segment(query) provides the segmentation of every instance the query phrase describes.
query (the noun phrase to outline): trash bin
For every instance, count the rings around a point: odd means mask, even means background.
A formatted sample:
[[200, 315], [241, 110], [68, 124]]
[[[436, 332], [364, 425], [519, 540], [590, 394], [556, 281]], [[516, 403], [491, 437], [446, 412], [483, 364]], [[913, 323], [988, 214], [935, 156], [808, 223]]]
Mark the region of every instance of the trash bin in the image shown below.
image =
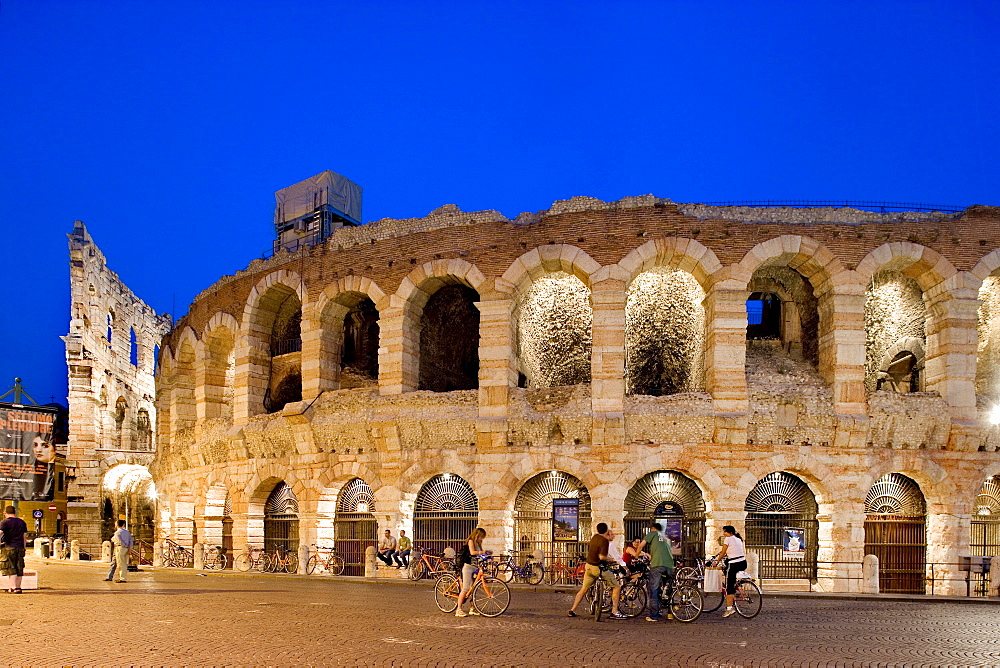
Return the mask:
[[43, 558], [49, 558], [50, 554], [50, 544], [48, 540], [41, 540], [40, 545], [40, 556]]

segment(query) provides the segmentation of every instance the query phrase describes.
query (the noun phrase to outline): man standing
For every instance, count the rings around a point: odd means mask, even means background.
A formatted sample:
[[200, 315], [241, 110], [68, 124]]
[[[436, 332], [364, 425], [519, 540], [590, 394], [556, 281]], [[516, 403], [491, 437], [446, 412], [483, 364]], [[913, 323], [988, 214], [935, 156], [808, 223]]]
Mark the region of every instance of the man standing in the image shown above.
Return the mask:
[[133, 546], [134, 541], [130, 533], [125, 527], [125, 520], [118, 519], [117, 524], [117, 530], [111, 539], [112, 545], [112, 552], [111, 567], [105, 581], [111, 581], [117, 569], [118, 575], [115, 582], [122, 583], [126, 582], [127, 571], [129, 560], [129, 550]]
[[659, 621], [661, 604], [660, 591], [662, 580], [666, 577], [670, 582], [674, 575], [674, 563], [670, 539], [663, 533], [661, 524], [653, 521], [649, 526], [649, 531], [639, 545], [639, 551], [648, 546], [650, 557], [650, 566], [648, 580], [648, 589], [649, 611], [646, 621], [653, 622]]
[[391, 534], [390, 530], [386, 529], [378, 547], [377, 557], [388, 566], [392, 566], [394, 557], [397, 547], [397, 541]]
[[27, 524], [17, 516], [14, 506], [6, 506], [4, 513], [6, 518], [0, 523], [0, 539], [2, 543], [3, 563], [2, 574], [9, 576], [9, 583], [8, 592], [20, 594], [24, 567], [25, 545], [24, 537], [27, 532]]
[[398, 568], [408, 568], [408, 557], [411, 552], [411, 539], [405, 535], [405, 530], [400, 529], [397, 545], [398, 550], [394, 556]]
[[603, 578], [605, 582], [612, 589], [612, 619], [623, 619], [627, 617], [618, 612], [620, 593], [620, 585], [611, 571], [600, 568], [606, 562], [613, 562], [613, 558], [609, 554], [610, 541], [615, 536], [606, 523], [601, 522], [596, 525], [597, 534], [591, 539], [586, 560], [586, 568], [582, 585], [575, 598], [572, 606], [568, 613], [568, 617], [576, 617], [576, 609], [597, 578]]

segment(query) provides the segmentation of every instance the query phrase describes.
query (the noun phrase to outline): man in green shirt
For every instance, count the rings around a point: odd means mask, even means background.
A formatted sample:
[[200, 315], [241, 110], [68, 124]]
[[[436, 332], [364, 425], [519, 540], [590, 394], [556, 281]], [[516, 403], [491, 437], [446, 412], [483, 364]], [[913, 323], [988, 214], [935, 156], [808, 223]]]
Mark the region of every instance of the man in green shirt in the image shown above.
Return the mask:
[[411, 552], [412, 543], [410, 538], [406, 536], [405, 531], [401, 529], [399, 532], [399, 537], [397, 543], [397, 551], [394, 556], [394, 559], [398, 568], [408, 568], [408, 557]]
[[650, 555], [650, 570], [648, 578], [649, 615], [645, 619], [650, 622], [659, 621], [661, 604], [660, 595], [661, 582], [665, 578], [672, 580], [674, 576], [674, 563], [670, 538], [663, 533], [661, 524], [653, 521], [649, 526], [649, 531], [640, 543], [639, 551], [646, 547]]

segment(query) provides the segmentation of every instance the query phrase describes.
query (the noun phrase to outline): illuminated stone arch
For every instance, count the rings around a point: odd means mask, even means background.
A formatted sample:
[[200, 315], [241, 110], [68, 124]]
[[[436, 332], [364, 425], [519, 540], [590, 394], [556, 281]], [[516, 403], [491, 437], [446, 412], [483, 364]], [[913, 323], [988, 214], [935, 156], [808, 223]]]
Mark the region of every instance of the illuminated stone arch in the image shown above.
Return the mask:
[[627, 282], [631, 283], [640, 274], [651, 269], [661, 267], [682, 270], [692, 275], [706, 292], [711, 287], [713, 276], [723, 268], [715, 253], [697, 240], [675, 237], [654, 239], [633, 250], [617, 264], [627, 275]]
[[237, 319], [227, 312], [217, 312], [209, 320], [203, 331], [198, 359], [198, 384], [196, 388], [197, 408], [198, 420], [232, 417], [235, 383], [236, 343], [240, 331]]
[[167, 382], [170, 387], [170, 437], [176, 439], [181, 432], [193, 428], [197, 420], [195, 389], [197, 384], [196, 374], [197, 352], [200, 347], [197, 335], [191, 327], [185, 327], [177, 340], [176, 351], [173, 357], [172, 372]]

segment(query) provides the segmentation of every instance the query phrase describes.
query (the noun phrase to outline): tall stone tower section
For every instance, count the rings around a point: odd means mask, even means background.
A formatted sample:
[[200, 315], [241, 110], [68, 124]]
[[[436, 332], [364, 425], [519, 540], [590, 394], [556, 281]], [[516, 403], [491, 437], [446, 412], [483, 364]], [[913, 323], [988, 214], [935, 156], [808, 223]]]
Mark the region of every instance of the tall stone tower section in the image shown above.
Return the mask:
[[69, 413], [67, 530], [69, 539], [79, 539], [82, 548], [94, 553], [108, 536], [115, 519], [123, 514], [137, 537], [151, 537], [156, 494], [148, 470], [155, 454], [155, 371], [159, 343], [171, 327], [170, 315], [158, 315], [154, 309], [137, 297], [107, 265], [106, 258], [94, 242], [83, 223], [77, 220], [69, 237], [71, 292], [71, 317], [69, 331], [65, 338], [69, 383]]

